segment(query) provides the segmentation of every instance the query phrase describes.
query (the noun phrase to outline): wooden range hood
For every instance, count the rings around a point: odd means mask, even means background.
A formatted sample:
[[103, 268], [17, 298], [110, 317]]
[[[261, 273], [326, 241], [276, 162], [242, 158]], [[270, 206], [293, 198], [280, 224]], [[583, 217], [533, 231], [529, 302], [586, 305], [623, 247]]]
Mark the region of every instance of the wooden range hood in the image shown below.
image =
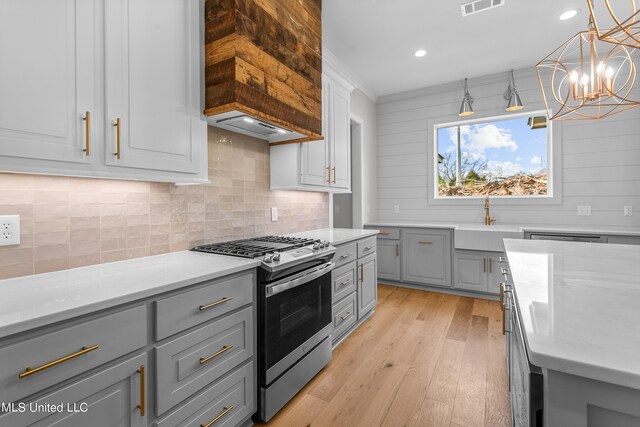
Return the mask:
[[[210, 125], [221, 127], [261, 138], [274, 143], [291, 143], [323, 139], [322, 132], [322, 53], [321, 0], [205, 0], [205, 76], [206, 98], [205, 114]], [[251, 129], [267, 129], [263, 136], [254, 135]], [[267, 128], [271, 125], [280, 128], [271, 131]]]

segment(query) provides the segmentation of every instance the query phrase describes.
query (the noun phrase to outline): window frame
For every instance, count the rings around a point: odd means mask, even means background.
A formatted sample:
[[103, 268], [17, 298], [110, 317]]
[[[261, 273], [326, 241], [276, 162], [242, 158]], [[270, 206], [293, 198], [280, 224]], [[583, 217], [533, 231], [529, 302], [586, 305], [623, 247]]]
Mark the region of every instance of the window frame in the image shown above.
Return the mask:
[[428, 167], [432, 169], [428, 175], [428, 205], [476, 205], [479, 200], [484, 200], [484, 196], [439, 196], [438, 191], [438, 168], [437, 164], [438, 148], [438, 130], [444, 128], [478, 124], [518, 118], [543, 115], [547, 117], [548, 130], [547, 149], [548, 179], [547, 195], [532, 195], [490, 196], [492, 204], [499, 205], [519, 205], [562, 204], [562, 198], [561, 133], [561, 122], [555, 122], [548, 119], [548, 114], [546, 110], [533, 110], [515, 113], [504, 114], [504, 110], [499, 110], [500, 114], [491, 114], [465, 120], [447, 121], [451, 116], [429, 120], [428, 127], [429, 131], [428, 146]]

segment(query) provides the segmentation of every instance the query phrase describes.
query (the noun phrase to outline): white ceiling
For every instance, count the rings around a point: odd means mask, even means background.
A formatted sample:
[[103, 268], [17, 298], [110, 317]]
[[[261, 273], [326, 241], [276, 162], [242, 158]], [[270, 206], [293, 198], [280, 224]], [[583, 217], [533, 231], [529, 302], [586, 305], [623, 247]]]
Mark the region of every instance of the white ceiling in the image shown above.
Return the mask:
[[[326, 47], [355, 73], [375, 95], [380, 96], [504, 71], [532, 66], [574, 34], [587, 28], [588, 13], [586, 0], [506, 0], [504, 6], [463, 18], [459, 7], [466, 0], [323, 0], [323, 39]], [[572, 8], [580, 8], [581, 12], [573, 19], [564, 22], [557, 19], [561, 13]], [[415, 58], [412, 53], [419, 48], [427, 49], [428, 53], [424, 58]]]

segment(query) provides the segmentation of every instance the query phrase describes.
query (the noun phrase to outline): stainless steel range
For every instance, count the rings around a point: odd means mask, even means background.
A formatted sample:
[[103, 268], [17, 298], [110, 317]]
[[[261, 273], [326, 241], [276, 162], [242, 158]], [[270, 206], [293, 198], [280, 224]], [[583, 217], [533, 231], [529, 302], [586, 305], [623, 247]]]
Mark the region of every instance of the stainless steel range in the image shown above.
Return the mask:
[[332, 260], [336, 249], [327, 242], [309, 239], [273, 236], [264, 237], [193, 247], [193, 250], [202, 252], [258, 259], [262, 261], [258, 274], [258, 341], [259, 407], [258, 418], [267, 422], [312, 378], [331, 360], [331, 344], [330, 335], [332, 331], [331, 296], [331, 272], [335, 266]]

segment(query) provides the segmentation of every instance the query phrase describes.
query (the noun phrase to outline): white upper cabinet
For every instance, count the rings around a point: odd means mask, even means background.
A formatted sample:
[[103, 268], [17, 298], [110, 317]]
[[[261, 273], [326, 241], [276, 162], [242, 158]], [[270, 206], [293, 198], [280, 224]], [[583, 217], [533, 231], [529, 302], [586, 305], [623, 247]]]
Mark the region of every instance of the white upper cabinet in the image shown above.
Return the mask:
[[323, 73], [323, 130], [324, 140], [295, 144], [271, 145], [271, 190], [278, 190], [289, 189], [312, 191], [337, 192], [351, 192], [351, 149], [350, 126], [350, 93], [354, 88], [341, 77]]
[[201, 145], [192, 143], [203, 137], [207, 125], [199, 119], [200, 111], [200, 47], [199, 0], [110, 0], [105, 3], [105, 83], [106, 163], [110, 165], [153, 170], [188, 173], [197, 172]]
[[[95, 74], [97, 28], [93, 23], [97, 2], [92, 0], [81, 1], [65, 0], [34, 1], [29, 0], [1, 0], [0, 5], [0, 154], [13, 163], [18, 163], [22, 159], [37, 159], [79, 163], [91, 163], [91, 154], [83, 151], [96, 135], [90, 121], [83, 120], [88, 112], [90, 117], [96, 117]], [[91, 132], [87, 140], [87, 128]]]
[[[200, 0], [49, 0], [1, 0], [0, 6], [0, 170], [175, 182], [204, 182], [207, 176], [206, 158], [207, 148], [206, 122], [202, 117], [201, 62], [202, 52]], [[91, 120], [85, 120], [88, 111]]]

